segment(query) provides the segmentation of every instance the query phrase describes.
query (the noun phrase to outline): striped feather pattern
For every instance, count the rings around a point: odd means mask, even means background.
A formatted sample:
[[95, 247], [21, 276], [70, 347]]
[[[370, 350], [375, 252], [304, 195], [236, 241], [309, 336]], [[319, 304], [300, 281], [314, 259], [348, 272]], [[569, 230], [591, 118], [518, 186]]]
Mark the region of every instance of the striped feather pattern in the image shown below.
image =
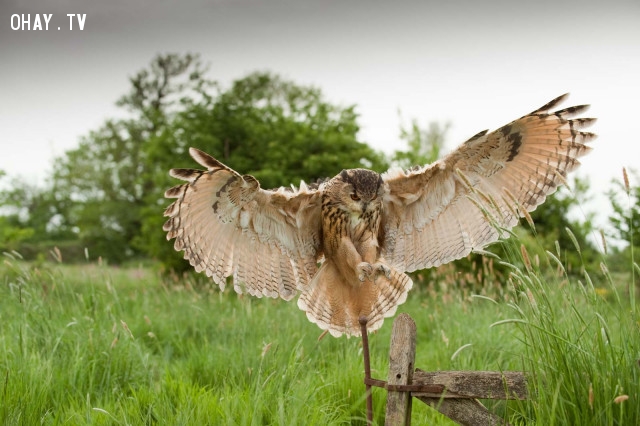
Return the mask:
[[382, 176], [390, 190], [385, 200], [385, 212], [382, 230], [382, 254], [386, 260], [400, 270], [411, 271], [437, 266], [465, 256], [495, 241], [508, 229], [516, 225], [523, 210], [532, 211], [565, 180], [566, 175], [580, 165], [578, 158], [589, 152], [588, 142], [595, 138], [594, 134], [578, 130], [593, 124], [596, 119], [572, 117], [585, 111], [589, 106], [577, 106], [550, 112], [568, 96], [563, 95], [534, 111], [493, 132], [480, 132], [443, 159], [431, 165], [412, 171], [391, 170]]
[[[165, 197], [178, 199], [166, 209], [165, 214], [168, 218], [163, 228], [167, 233], [167, 239], [175, 239], [174, 246], [177, 251], [184, 251], [184, 256], [196, 270], [209, 276], [224, 290], [228, 277], [233, 277], [234, 290], [239, 293], [248, 293], [254, 296], [281, 297], [288, 301], [296, 294], [298, 289], [307, 285], [315, 273], [318, 258], [321, 254], [319, 230], [320, 226], [319, 191], [305, 188], [295, 191], [267, 191], [260, 189], [258, 182], [251, 176], [242, 176], [203, 152], [192, 148], [189, 154], [208, 170], [174, 169], [170, 172], [172, 176], [188, 182], [165, 191]], [[298, 226], [299, 222], [309, 226], [303, 233]]]

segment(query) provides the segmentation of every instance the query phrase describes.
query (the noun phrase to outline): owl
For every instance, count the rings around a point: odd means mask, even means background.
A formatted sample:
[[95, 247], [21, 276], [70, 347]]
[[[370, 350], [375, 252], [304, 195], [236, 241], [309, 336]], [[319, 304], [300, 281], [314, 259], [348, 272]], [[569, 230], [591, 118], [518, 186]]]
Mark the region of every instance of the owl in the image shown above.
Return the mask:
[[523, 217], [543, 202], [579, 163], [578, 159], [591, 149], [585, 144], [595, 138], [595, 134], [579, 130], [595, 122], [593, 118], [573, 118], [589, 107], [584, 105], [553, 111], [568, 95], [563, 95], [530, 113], [492, 132], [483, 131], [470, 138], [447, 156], [429, 165], [418, 166], [408, 170], [393, 168], [382, 174], [367, 169], [348, 169], [319, 184], [264, 190], [253, 176], [238, 173], [204, 152], [191, 148], [190, 155], [206, 170], [172, 169], [170, 175], [187, 182], [166, 191], [165, 197], [177, 199], [165, 210], [167, 239], [175, 239], [174, 245], [198, 272], [205, 272], [223, 291], [230, 276], [235, 292], [290, 300], [298, 295], [297, 304], [311, 322], [334, 335], [360, 335], [360, 319], [365, 318], [368, 331], [376, 330], [405, 301], [413, 283], [407, 272], [433, 267], [464, 257], [499, 239]]

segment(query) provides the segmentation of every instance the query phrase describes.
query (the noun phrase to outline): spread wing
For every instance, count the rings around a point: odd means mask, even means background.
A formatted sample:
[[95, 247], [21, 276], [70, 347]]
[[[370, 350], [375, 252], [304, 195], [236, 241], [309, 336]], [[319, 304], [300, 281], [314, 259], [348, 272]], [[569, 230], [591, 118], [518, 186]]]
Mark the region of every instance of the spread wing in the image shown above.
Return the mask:
[[589, 108], [585, 105], [549, 112], [568, 96], [563, 95], [534, 111], [490, 133], [486, 131], [477, 134], [446, 157], [430, 165], [407, 171], [391, 170], [382, 177], [389, 187], [389, 194], [385, 199], [385, 211], [382, 228], [382, 254], [387, 261], [399, 269], [410, 271], [436, 266], [460, 258], [497, 240], [501, 235], [500, 229], [510, 229], [528, 211], [532, 211], [565, 180], [567, 173], [579, 165], [577, 158], [591, 150], [585, 143], [595, 138], [594, 134], [578, 130], [593, 123], [595, 118], [571, 118]]
[[321, 217], [320, 192], [303, 184], [299, 190], [278, 189], [274, 191], [261, 189], [257, 180], [252, 176], [239, 174], [202, 151], [191, 148], [190, 155], [208, 170], [172, 169], [170, 175], [188, 182], [165, 191], [165, 197], [178, 199], [165, 210], [165, 216], [169, 217], [163, 228], [167, 233], [167, 239], [175, 238], [175, 250], [184, 250], [184, 256], [198, 272], [204, 271], [224, 290], [227, 277], [232, 276], [235, 290], [240, 293], [245, 291], [255, 296], [281, 297], [288, 300], [296, 294], [296, 290], [306, 285], [315, 274], [320, 253]]

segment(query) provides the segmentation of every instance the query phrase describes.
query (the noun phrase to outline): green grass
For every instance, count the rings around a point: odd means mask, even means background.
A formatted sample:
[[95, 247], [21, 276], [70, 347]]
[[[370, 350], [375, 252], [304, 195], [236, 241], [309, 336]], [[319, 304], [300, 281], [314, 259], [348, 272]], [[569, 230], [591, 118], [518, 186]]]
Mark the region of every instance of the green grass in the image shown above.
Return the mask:
[[[92, 264], [81, 266], [27, 264], [8, 254], [0, 268], [0, 421], [4, 424], [186, 424], [277, 424], [364, 424], [365, 408], [361, 340], [326, 337], [318, 342], [319, 331], [293, 303], [245, 297], [209, 288], [193, 277], [171, 283], [161, 280], [151, 267], [114, 268]], [[640, 424], [640, 337], [638, 315], [624, 290], [627, 283], [608, 281], [599, 290], [586, 281], [552, 273], [557, 265], [513, 268], [509, 283], [484, 295], [489, 298], [471, 296], [467, 288], [434, 285], [412, 290], [408, 301], [398, 312], [408, 312], [417, 323], [418, 342], [416, 366], [424, 370], [525, 370], [530, 377], [531, 402], [488, 403], [492, 410], [518, 424], [544, 425], [561, 424]], [[386, 321], [381, 331], [370, 337], [372, 373], [375, 378], [386, 379], [392, 318]], [[413, 424], [449, 425], [454, 424], [425, 405], [413, 403]], [[384, 423], [385, 391], [373, 389], [376, 423]], [[629, 399], [615, 403], [622, 394]]]
[[[628, 425], [640, 424], [640, 319], [635, 302], [635, 288], [630, 284], [632, 273], [622, 280], [613, 278], [605, 264], [601, 263], [601, 273], [595, 278], [584, 272], [581, 277], [571, 277], [566, 274], [557, 256], [550, 252], [542, 262], [532, 261], [523, 246], [519, 247], [519, 257], [512, 254], [517, 249], [511, 242], [512, 257], [520, 259], [524, 266], [520, 268], [513, 267], [510, 280], [516, 296], [514, 302], [507, 304], [513, 311], [513, 318], [497, 325], [513, 324], [520, 330], [522, 339], [525, 344], [524, 367], [529, 374], [532, 402], [521, 410], [521, 418], [533, 424]], [[601, 282], [598, 287], [593, 282]], [[550, 273], [555, 268], [556, 274]]]

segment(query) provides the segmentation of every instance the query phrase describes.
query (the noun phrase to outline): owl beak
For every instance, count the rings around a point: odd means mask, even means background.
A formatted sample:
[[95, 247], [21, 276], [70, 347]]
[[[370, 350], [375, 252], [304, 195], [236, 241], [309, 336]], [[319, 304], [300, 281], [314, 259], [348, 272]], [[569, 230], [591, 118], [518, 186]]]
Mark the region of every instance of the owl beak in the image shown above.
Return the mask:
[[363, 213], [367, 211], [368, 206], [369, 202], [363, 202], [363, 204], [362, 209]]

